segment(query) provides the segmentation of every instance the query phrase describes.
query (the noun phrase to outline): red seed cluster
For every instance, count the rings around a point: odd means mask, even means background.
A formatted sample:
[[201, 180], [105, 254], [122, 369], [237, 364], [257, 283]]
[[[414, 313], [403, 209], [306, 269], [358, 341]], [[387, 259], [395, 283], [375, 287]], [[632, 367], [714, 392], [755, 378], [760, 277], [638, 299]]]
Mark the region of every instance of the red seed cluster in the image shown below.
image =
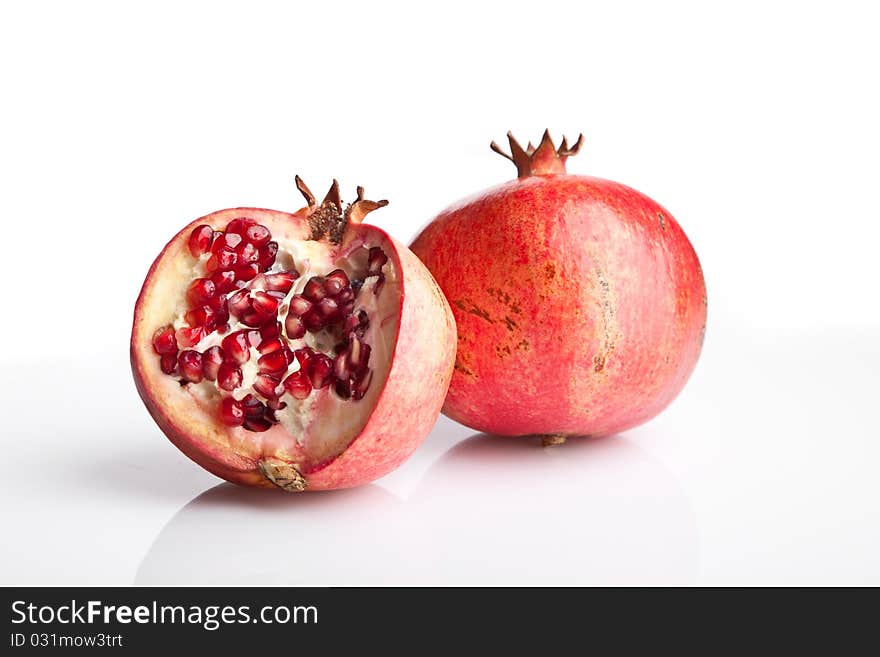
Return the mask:
[[[184, 316], [189, 327], [178, 330], [178, 341], [185, 346], [194, 346], [206, 335], [216, 330], [222, 333], [228, 330], [229, 310], [226, 295], [262, 274], [274, 264], [278, 248], [277, 242], [270, 241], [270, 230], [248, 218], [236, 218], [229, 222], [225, 231], [215, 231], [210, 226], [202, 225], [194, 228], [187, 243], [190, 253], [197, 258], [207, 253], [211, 254], [205, 263], [206, 277], [194, 279], [187, 290], [188, 311]], [[280, 280], [290, 280], [286, 290], [281, 294], [282, 285], [276, 290], [271, 290], [266, 294], [280, 294], [282, 299], [297, 276], [298, 272], [281, 272], [273, 275]]]
[[[181, 385], [207, 380], [215, 383], [219, 389], [231, 393], [243, 384], [242, 366], [256, 349], [258, 373], [253, 383], [254, 392], [237, 401], [231, 394], [222, 398], [218, 416], [227, 426], [240, 426], [251, 431], [266, 431], [277, 422], [274, 412], [287, 406], [281, 398], [286, 394], [299, 401], [308, 398], [314, 390], [330, 387], [343, 399], [362, 399], [371, 382], [370, 345], [363, 340], [370, 318], [363, 310], [353, 314], [354, 303], [364, 279], [351, 280], [341, 268], [324, 275], [308, 279], [300, 294], [289, 298], [283, 330], [278, 315], [299, 274], [296, 270], [270, 272], [279, 248], [266, 227], [244, 217], [230, 221], [224, 232], [205, 225], [194, 228], [187, 245], [194, 258], [210, 253], [206, 261], [206, 277], [194, 279], [187, 289], [188, 310], [184, 316], [188, 325], [176, 331], [170, 326], [159, 328], [152, 339], [163, 373], [178, 377]], [[331, 356], [305, 346], [293, 351], [288, 341], [301, 339], [308, 332], [329, 331], [338, 341]], [[377, 295], [384, 280], [382, 269], [388, 257], [380, 247], [370, 248], [364, 277], [376, 276], [374, 291]], [[227, 333], [231, 316], [246, 328], [225, 335], [220, 344], [200, 352], [193, 348], [210, 332]], [[298, 371], [286, 375], [294, 361], [300, 365]]]
[[341, 321], [352, 312], [356, 294], [346, 273], [338, 268], [326, 276], [316, 276], [309, 279], [303, 288], [302, 293], [291, 298], [288, 314], [285, 323], [285, 331], [289, 339], [297, 339], [303, 337], [307, 331], [316, 332]]

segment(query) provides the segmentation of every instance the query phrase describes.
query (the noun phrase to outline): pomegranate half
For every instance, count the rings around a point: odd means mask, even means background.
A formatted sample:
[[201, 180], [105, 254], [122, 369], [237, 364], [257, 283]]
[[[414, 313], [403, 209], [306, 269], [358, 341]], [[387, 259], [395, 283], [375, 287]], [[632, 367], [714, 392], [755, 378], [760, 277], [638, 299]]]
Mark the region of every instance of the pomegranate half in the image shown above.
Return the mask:
[[682, 389], [700, 354], [706, 319], [706, 289], [699, 261], [687, 237], [669, 211], [641, 193], [613, 181], [566, 174], [565, 160], [580, 149], [582, 137], [571, 148], [564, 138], [558, 150], [546, 131], [539, 146], [523, 148], [509, 133], [510, 155], [493, 143], [492, 148], [516, 164], [519, 179], [485, 191], [442, 211], [410, 246], [432, 272], [453, 307], [458, 329], [458, 357], [443, 413], [472, 428], [497, 435], [543, 435], [547, 445], [563, 441], [567, 435], [610, 435], [646, 421], [664, 409]]
[[136, 304], [130, 349], [135, 384], [148, 410], [168, 438], [190, 458], [214, 474], [235, 483], [294, 491], [345, 488], [369, 482], [395, 468], [412, 453], [436, 422], [451, 378], [455, 347], [455, 326], [449, 306], [426, 267], [407, 249], [377, 227], [360, 223], [367, 213], [387, 203], [364, 200], [361, 187], [356, 202], [343, 207], [336, 181], [320, 205], [299, 177], [296, 183], [309, 205], [294, 214], [255, 208], [226, 209], [200, 218], [178, 232], [152, 264]]

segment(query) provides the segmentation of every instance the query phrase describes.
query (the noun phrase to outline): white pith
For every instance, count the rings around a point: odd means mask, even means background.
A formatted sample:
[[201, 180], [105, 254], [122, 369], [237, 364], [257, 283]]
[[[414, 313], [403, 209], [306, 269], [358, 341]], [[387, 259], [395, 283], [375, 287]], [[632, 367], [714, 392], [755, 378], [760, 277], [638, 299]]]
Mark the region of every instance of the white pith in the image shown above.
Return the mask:
[[[373, 373], [372, 381], [364, 397], [358, 401], [341, 399], [333, 390], [333, 385], [313, 391], [306, 400], [296, 400], [285, 392], [280, 398], [287, 406], [274, 413], [280, 423], [265, 433], [254, 433], [239, 428], [226, 430], [244, 441], [262, 443], [262, 452], [280, 454], [296, 451], [290, 443], [292, 437], [311, 459], [319, 462], [339, 454], [364, 427], [381, 392], [390, 369], [399, 324], [400, 287], [394, 261], [391, 257], [382, 270], [385, 280], [379, 294], [374, 294], [375, 276], [367, 278], [355, 300], [354, 314], [364, 309], [371, 320], [363, 339], [371, 348], [369, 367]], [[279, 319], [283, 328], [290, 296], [300, 293], [311, 276], [325, 275], [336, 269], [343, 269], [352, 281], [365, 275], [368, 248], [379, 244], [351, 243], [344, 254], [334, 255], [325, 242], [285, 239], [271, 224], [272, 237], [280, 245], [275, 263], [266, 273], [285, 271], [295, 268], [300, 274], [279, 308]], [[170, 324], [176, 329], [189, 326], [183, 316], [190, 309], [185, 295], [190, 281], [206, 275], [205, 265], [210, 253], [195, 259], [186, 252], [173, 262], [172, 285], [164, 285], [167, 315], [156, 318], [154, 329]], [[218, 417], [221, 396], [232, 394], [238, 400], [251, 393], [262, 401], [266, 400], [252, 389], [258, 372], [259, 351], [252, 347], [250, 359], [242, 365], [243, 384], [232, 393], [220, 390], [215, 382], [205, 380], [179, 389], [209, 414]], [[302, 339], [287, 341], [293, 350], [306, 346], [334, 357], [332, 349], [337, 340], [324, 331], [306, 333]], [[235, 331], [249, 328], [230, 315], [228, 331], [222, 335], [214, 331], [191, 348], [201, 352], [221, 343], [224, 337]], [[294, 360], [280, 381], [299, 369], [299, 364]], [[248, 285], [252, 291], [263, 289], [258, 285]]]

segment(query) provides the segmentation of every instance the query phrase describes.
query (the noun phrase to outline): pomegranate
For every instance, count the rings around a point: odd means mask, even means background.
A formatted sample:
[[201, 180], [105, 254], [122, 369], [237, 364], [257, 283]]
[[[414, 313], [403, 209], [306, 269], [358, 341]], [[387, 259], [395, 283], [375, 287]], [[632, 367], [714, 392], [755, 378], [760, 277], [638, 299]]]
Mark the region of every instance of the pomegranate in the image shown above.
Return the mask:
[[255, 208], [226, 209], [200, 218], [181, 230], [159, 255], [149, 271], [136, 304], [131, 341], [131, 362], [137, 389], [156, 423], [182, 452], [214, 474], [235, 483], [294, 491], [345, 488], [368, 482], [392, 470], [411, 454], [436, 422], [451, 377], [455, 346], [455, 326], [449, 306], [426, 267], [406, 248], [378, 228], [361, 223], [366, 214], [387, 203], [364, 200], [361, 187], [355, 202], [343, 207], [336, 181], [321, 204], [298, 177], [297, 185], [309, 204], [295, 214]]
[[565, 138], [557, 149], [546, 131], [538, 147], [523, 148], [509, 133], [510, 155], [493, 142], [491, 147], [517, 166], [518, 179], [485, 191], [442, 211], [410, 245], [432, 272], [452, 305], [458, 329], [458, 348], [453, 376], [443, 413], [476, 430], [501, 435], [543, 435], [545, 444], [563, 442], [567, 436], [612, 434], [645, 422], [666, 407], [679, 393], [694, 368], [701, 348], [706, 318], [706, 292], [701, 268], [692, 246], [671, 213], [641, 193], [613, 181], [566, 174], [565, 161], [582, 147], [583, 135], [570, 148]]

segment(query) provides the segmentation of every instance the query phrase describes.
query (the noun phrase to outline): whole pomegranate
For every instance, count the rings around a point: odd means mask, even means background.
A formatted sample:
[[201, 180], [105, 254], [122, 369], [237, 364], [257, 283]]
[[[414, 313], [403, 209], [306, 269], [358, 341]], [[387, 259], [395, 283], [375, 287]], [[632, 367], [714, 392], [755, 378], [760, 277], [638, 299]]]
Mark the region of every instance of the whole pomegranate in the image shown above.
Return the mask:
[[502, 435], [542, 434], [545, 444], [561, 443], [567, 435], [609, 435], [645, 422], [666, 407], [684, 386], [700, 354], [706, 319], [706, 290], [699, 261], [683, 230], [667, 210], [641, 193], [613, 181], [566, 174], [565, 161], [582, 147], [583, 136], [570, 148], [565, 138], [557, 149], [546, 131], [538, 147], [523, 148], [509, 133], [510, 155], [493, 143], [490, 147], [516, 164], [518, 179], [475, 195], [440, 213], [410, 246], [432, 272], [453, 307], [458, 329], [458, 348], [453, 376], [443, 413], [476, 430]]
[[343, 208], [336, 181], [320, 205], [299, 177], [296, 183], [309, 205], [294, 214], [263, 209], [239, 208], [219, 211], [190, 223], [167, 244], [149, 271], [136, 304], [130, 349], [135, 384], [152, 417], [175, 445], [205, 469], [234, 483], [296, 491], [349, 487], [368, 482], [392, 470], [411, 454], [436, 422], [451, 377], [455, 346], [455, 326], [449, 306], [427, 269], [411, 252], [378, 228], [360, 223], [367, 213], [387, 203], [364, 200], [361, 187], [355, 202]]

